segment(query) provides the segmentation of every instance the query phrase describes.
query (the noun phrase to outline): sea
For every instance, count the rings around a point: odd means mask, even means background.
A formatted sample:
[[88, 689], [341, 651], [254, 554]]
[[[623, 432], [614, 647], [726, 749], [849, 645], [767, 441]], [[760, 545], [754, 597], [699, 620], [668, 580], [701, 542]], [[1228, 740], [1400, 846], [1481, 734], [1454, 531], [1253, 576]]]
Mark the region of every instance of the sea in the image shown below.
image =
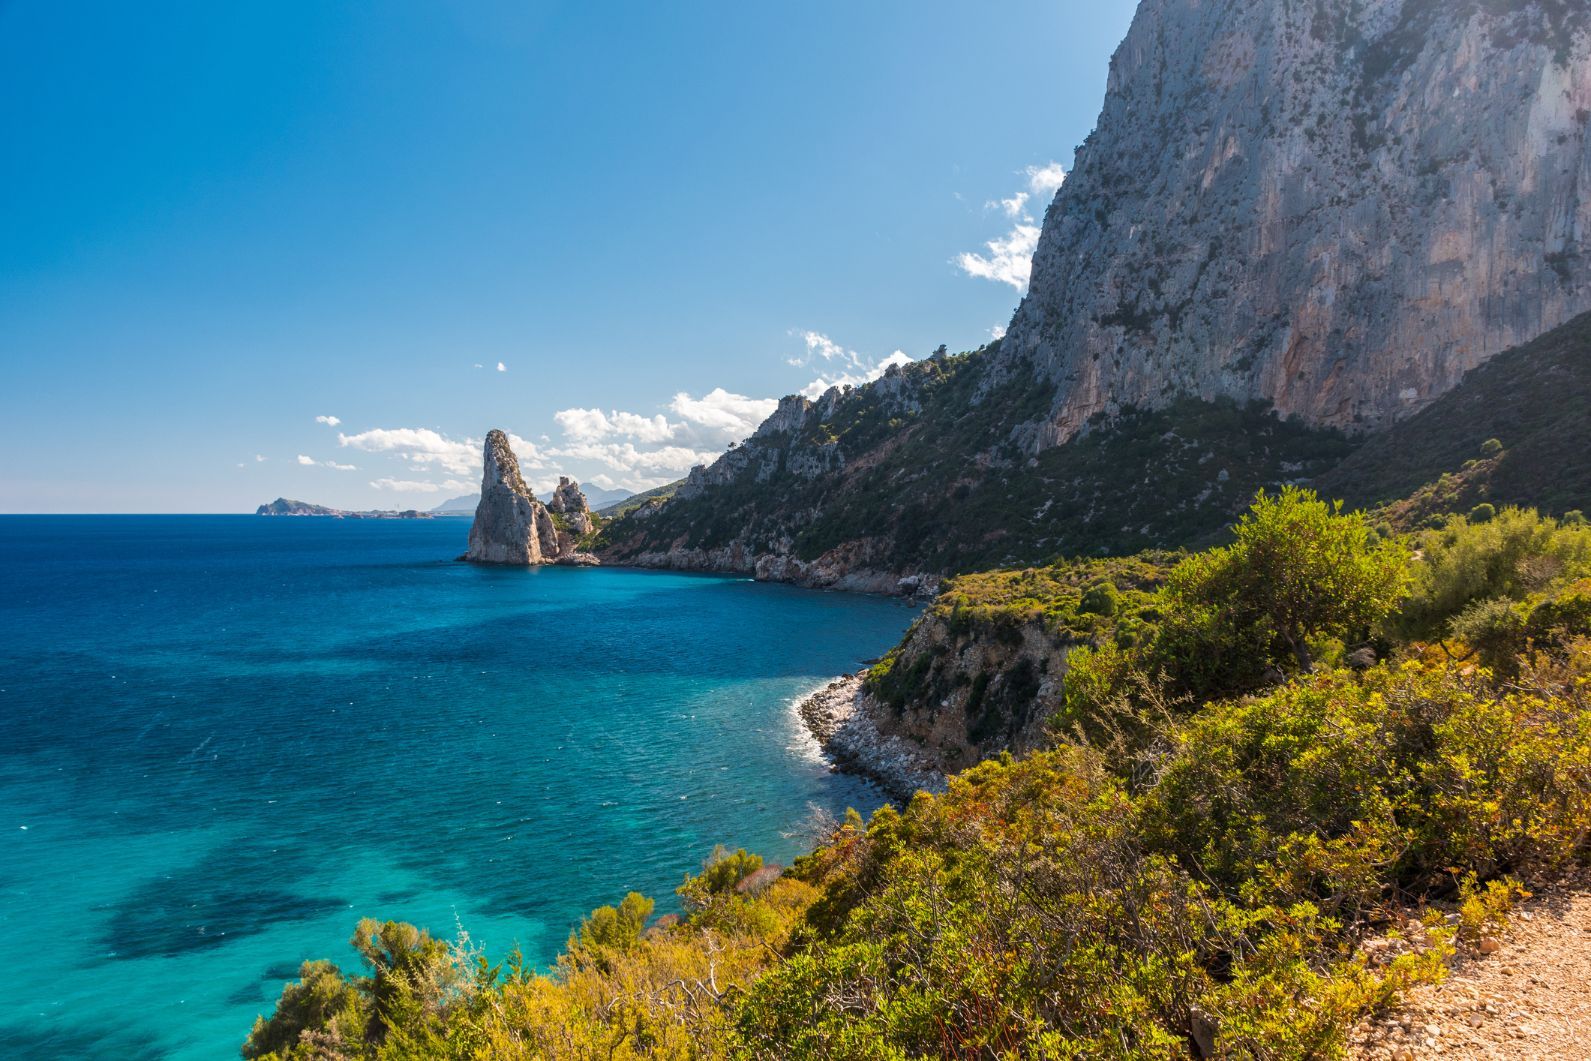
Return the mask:
[[657, 913], [677, 908], [673, 891], [721, 843], [785, 863], [810, 845], [814, 821], [885, 802], [869, 783], [830, 771], [792, 709], [801, 696], [891, 648], [915, 616], [901, 601], [759, 583], [743, 578], [604, 568], [497, 569], [460, 563], [470, 521], [188, 516], [0, 516], [0, 938], [0, 1058], [230, 1058], [306, 958], [359, 967], [348, 941], [360, 917], [405, 920], [501, 956], [517, 945], [534, 964], [551, 964], [582, 915], [635, 889], [658, 899]]

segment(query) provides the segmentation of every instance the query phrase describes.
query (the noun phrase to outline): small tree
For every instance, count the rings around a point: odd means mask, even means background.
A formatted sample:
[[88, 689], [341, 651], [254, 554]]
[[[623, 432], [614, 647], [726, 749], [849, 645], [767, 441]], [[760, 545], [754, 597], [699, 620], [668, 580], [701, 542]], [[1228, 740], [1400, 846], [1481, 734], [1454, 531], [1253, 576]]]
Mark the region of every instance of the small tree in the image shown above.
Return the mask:
[[655, 906], [654, 900], [635, 892], [629, 892], [618, 906], [604, 906], [596, 908], [570, 937], [567, 946], [569, 955], [588, 958], [606, 968], [612, 956], [627, 951], [639, 941], [643, 929]]
[[714, 897], [732, 893], [740, 882], [762, 868], [764, 859], [743, 849], [731, 852], [719, 844], [705, 863], [702, 874], [687, 878], [676, 892], [690, 909], [700, 910], [710, 905]]
[[463, 978], [454, 964], [448, 944], [409, 923], [361, 919], [350, 942], [372, 971], [368, 986], [374, 1006], [366, 1033], [373, 1042], [382, 1043], [392, 1029], [417, 1027], [441, 1012], [462, 986]]
[[1367, 630], [1396, 607], [1409, 591], [1408, 550], [1399, 542], [1380, 539], [1361, 513], [1344, 513], [1340, 502], [1324, 503], [1311, 491], [1288, 486], [1276, 497], [1260, 491], [1248, 513], [1236, 524], [1234, 544], [1190, 557], [1174, 570], [1167, 585], [1171, 600], [1212, 610], [1215, 624], [1233, 630], [1259, 628], [1272, 632], [1305, 672], [1314, 669], [1309, 640], [1324, 636], [1346, 637]]

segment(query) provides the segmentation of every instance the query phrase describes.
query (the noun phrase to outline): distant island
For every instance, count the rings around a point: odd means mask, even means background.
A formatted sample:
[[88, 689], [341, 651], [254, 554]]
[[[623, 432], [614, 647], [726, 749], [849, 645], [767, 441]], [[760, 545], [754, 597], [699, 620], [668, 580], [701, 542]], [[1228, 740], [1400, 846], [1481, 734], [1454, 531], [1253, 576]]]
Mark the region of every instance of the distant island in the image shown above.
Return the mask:
[[414, 510], [382, 510], [348, 511], [280, 497], [274, 501], [256, 508], [256, 516], [326, 517], [360, 519], [434, 519], [433, 513]]

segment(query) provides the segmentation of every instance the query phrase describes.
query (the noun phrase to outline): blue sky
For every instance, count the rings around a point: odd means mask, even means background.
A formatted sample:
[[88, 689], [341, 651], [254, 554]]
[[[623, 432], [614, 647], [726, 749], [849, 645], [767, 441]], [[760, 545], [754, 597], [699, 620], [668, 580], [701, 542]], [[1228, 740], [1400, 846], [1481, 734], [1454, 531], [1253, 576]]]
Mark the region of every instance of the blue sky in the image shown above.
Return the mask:
[[1133, 14], [1131, 1], [747, 4], [162, 2], [143, 4], [0, 0], [0, 512], [241, 511], [280, 495], [346, 507], [428, 507], [478, 482], [478, 441], [494, 425], [513, 432], [533, 483], [564, 473], [634, 489], [670, 479], [748, 430], [778, 395], [869, 375], [890, 358], [980, 346], [1015, 308], [1035, 220], [1098, 114], [1109, 58]]

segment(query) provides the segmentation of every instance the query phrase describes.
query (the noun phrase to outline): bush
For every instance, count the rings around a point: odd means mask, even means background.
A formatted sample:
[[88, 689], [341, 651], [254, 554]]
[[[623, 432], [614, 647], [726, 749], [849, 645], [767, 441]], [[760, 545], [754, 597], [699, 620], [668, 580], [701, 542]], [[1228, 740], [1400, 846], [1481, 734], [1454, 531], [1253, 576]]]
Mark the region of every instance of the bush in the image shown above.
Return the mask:
[[1235, 544], [1192, 556], [1173, 571], [1166, 590], [1171, 605], [1213, 610], [1218, 624], [1236, 630], [1263, 629], [1281, 641], [1306, 673], [1312, 668], [1310, 640], [1321, 636], [1346, 637], [1367, 630], [1397, 606], [1407, 592], [1407, 552], [1400, 544], [1380, 540], [1361, 514], [1343, 514], [1341, 503], [1323, 503], [1311, 492], [1288, 486], [1274, 498], [1262, 492], [1235, 528]]
[[285, 986], [270, 1020], [259, 1017], [242, 1049], [243, 1057], [249, 1059], [287, 1057], [308, 1031], [310, 1041], [330, 1054], [336, 1054], [362, 1040], [369, 1014], [364, 997], [335, 964], [324, 961], [305, 961], [301, 967], [299, 981]]
[[1562, 525], [1531, 510], [1503, 508], [1491, 521], [1480, 524], [1455, 516], [1443, 528], [1421, 534], [1415, 542], [1420, 559], [1414, 566], [1413, 594], [1391, 625], [1392, 632], [1404, 637], [1437, 638], [1447, 633], [1450, 622], [1476, 602], [1497, 599], [1521, 601], [1565, 577], [1574, 577], [1591, 567], [1591, 528]]
[[721, 845], [716, 847], [707, 861], [701, 874], [686, 879], [676, 892], [688, 908], [700, 910], [706, 907], [717, 897], [732, 894], [740, 883], [763, 867], [763, 859], [742, 849], [730, 852]]
[[1358, 678], [1348, 672], [1322, 674], [1258, 700], [1212, 707], [1190, 722], [1161, 781], [1145, 798], [1145, 832], [1199, 878], [1254, 901], [1282, 904], [1308, 901], [1340, 917], [1365, 915], [1394, 887], [1413, 893], [1440, 891], [1458, 869], [1488, 877], [1526, 867], [1561, 864], [1583, 851], [1591, 820], [1591, 789], [1581, 780], [1591, 765], [1591, 721], [1584, 704], [1519, 693], [1499, 697], [1452, 668], [1411, 663], [1399, 668], [1379, 667]]
[[1143, 747], [1169, 708], [1257, 690], [1289, 668], [1311, 670], [1320, 638], [1363, 640], [1408, 591], [1408, 551], [1401, 542], [1381, 538], [1361, 514], [1346, 514], [1307, 491], [1289, 487], [1276, 497], [1261, 493], [1234, 530], [1235, 544], [1184, 558], [1172, 571], [1153, 605], [1137, 609], [1143, 623], [1127, 629], [1131, 636], [1071, 655], [1058, 730], [1132, 754]]
[[1491, 438], [1483, 442], [1480, 448], [1482, 455], [1487, 458], [1492, 458], [1497, 456], [1503, 452], [1504, 446], [1502, 442], [1496, 438]]
[[1095, 584], [1084, 593], [1078, 605], [1079, 612], [1109, 617], [1115, 616], [1120, 600], [1120, 594], [1114, 584], [1108, 581]]
[[1482, 503], [1471, 509], [1468, 516], [1469, 522], [1473, 524], [1482, 524], [1490, 522], [1496, 515], [1496, 507], [1489, 503]]
[[569, 938], [566, 951], [572, 960], [593, 962], [603, 967], [611, 967], [615, 957], [631, 949], [640, 940], [643, 929], [655, 906], [655, 901], [636, 892], [629, 892], [617, 907], [603, 906], [595, 909]]

